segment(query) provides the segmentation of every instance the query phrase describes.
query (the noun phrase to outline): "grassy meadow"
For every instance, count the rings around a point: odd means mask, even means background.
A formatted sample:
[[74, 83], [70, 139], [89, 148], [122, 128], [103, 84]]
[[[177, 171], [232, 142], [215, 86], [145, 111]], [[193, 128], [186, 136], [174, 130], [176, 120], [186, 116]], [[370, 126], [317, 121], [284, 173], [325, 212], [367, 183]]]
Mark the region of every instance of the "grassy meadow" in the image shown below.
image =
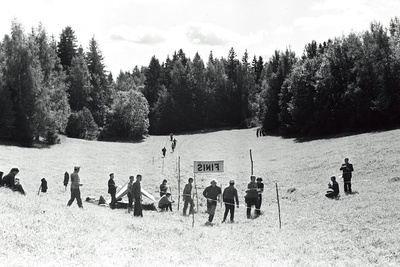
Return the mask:
[[[24, 148], [0, 144], [0, 168], [5, 174], [15, 165], [21, 169], [18, 176], [28, 195], [24, 196], [0, 187], [0, 266], [400, 266], [400, 193], [400, 130], [363, 134], [304, 142], [268, 136], [256, 138], [256, 129], [248, 129], [177, 135], [176, 151], [172, 154], [169, 136], [150, 136], [138, 143], [97, 142], [65, 138], [61, 144], [48, 148]], [[158, 198], [158, 187], [163, 179], [167, 179], [174, 199], [173, 212], [144, 211], [144, 218], [136, 218], [122, 209], [113, 210], [84, 202], [84, 210], [79, 209], [75, 201], [70, 208], [66, 206], [71, 193], [63, 187], [64, 171], [72, 172], [74, 165], [81, 165], [80, 175], [83, 185], [81, 189], [82, 198], [107, 196], [108, 173], [114, 172], [116, 185], [123, 185], [130, 175], [143, 174], [142, 187]], [[235, 179], [241, 205], [236, 211], [235, 224], [221, 224], [224, 207], [218, 206], [213, 226], [205, 226], [207, 215], [202, 191], [214, 177], [220, 186], [226, 187], [230, 179]], [[193, 161], [224, 160], [225, 173], [196, 175], [199, 198], [199, 209], [192, 226], [192, 217], [182, 217], [183, 202], [177, 211], [178, 187], [178, 157], [180, 162], [181, 191], [189, 178], [193, 176]], [[250, 149], [253, 157], [255, 175], [263, 177], [265, 185], [261, 218], [247, 220], [244, 202], [245, 191], [251, 172]], [[339, 167], [346, 156], [354, 166], [352, 185], [354, 194], [345, 196]], [[327, 199], [325, 195], [331, 175], [337, 175], [341, 192], [339, 201]], [[279, 229], [275, 182], [279, 189], [282, 225]], [[48, 193], [37, 195], [42, 177], [48, 180]], [[167, 148], [166, 158], [160, 157], [163, 145]]]

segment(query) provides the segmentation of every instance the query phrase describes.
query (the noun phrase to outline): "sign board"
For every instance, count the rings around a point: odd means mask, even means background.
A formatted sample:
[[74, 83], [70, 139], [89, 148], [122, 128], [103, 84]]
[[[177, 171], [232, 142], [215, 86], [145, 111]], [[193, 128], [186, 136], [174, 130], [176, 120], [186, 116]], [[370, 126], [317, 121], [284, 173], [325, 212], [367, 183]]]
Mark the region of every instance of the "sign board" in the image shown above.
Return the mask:
[[200, 173], [219, 172], [224, 172], [224, 161], [194, 161], [194, 173]]

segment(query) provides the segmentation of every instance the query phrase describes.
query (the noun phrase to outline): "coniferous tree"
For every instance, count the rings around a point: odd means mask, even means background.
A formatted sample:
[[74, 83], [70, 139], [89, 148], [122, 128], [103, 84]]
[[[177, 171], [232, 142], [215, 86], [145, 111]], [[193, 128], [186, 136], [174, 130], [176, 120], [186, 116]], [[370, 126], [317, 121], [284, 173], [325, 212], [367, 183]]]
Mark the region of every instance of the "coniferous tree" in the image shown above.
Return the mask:
[[57, 46], [58, 48], [58, 56], [60, 59], [64, 70], [69, 74], [69, 70], [71, 66], [72, 62], [72, 59], [76, 56], [77, 52], [77, 39], [75, 35], [75, 33], [71, 26], [68, 26], [63, 29], [61, 34], [60, 35], [60, 40]]

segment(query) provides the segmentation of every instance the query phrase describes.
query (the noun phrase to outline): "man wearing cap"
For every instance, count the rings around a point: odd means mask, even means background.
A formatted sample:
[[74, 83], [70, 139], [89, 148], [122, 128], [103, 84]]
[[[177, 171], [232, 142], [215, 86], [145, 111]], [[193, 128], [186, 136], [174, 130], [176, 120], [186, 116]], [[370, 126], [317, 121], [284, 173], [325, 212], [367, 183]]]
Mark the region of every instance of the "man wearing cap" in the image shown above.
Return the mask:
[[183, 191], [183, 196], [184, 204], [183, 211], [183, 215], [186, 216], [186, 212], [188, 207], [188, 203], [189, 205], [190, 203], [189, 214], [192, 214], [194, 205], [192, 195], [192, 188], [193, 178], [189, 177], [188, 182], [185, 186], [184, 190]]
[[13, 167], [8, 174], [3, 177], [1, 181], [1, 185], [7, 187], [12, 188], [10, 189], [14, 188], [15, 184], [15, 177], [19, 172], [19, 171], [18, 167]]
[[109, 193], [111, 197], [111, 201], [110, 205], [111, 209], [115, 209], [116, 201], [116, 188], [114, 178], [114, 173], [109, 174], [110, 178], [108, 181], [108, 193]]
[[239, 208], [239, 203], [238, 196], [236, 188], [234, 188], [234, 184], [235, 184], [234, 180], [230, 180], [229, 185], [229, 186], [224, 189], [223, 196], [223, 201], [225, 204], [225, 211], [222, 223], [224, 223], [226, 219], [228, 212], [230, 212], [230, 222], [233, 223], [234, 221], [235, 201], [236, 201], [237, 208]]
[[204, 191], [203, 190], [203, 195], [207, 200], [207, 212], [209, 215], [208, 222], [205, 224], [209, 225], [211, 224], [214, 217], [215, 212], [217, 204], [220, 200], [220, 196], [222, 192], [220, 187], [217, 186], [217, 180], [213, 179], [210, 186], [206, 187]]
[[78, 174], [80, 170], [80, 166], [75, 166], [74, 168], [74, 172], [70, 175], [71, 185], [71, 197], [67, 204], [67, 206], [70, 206], [76, 198], [79, 208], [83, 208], [82, 203], [80, 191], [80, 189], [79, 187], [83, 185], [80, 182], [80, 178]]

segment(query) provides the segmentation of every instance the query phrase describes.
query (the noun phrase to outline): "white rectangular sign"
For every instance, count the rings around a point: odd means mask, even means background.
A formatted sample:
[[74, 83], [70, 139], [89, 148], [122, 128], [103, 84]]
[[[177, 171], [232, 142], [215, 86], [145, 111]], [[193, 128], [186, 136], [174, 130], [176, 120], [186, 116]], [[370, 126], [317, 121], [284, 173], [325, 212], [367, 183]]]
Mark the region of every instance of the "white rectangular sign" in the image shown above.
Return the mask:
[[194, 161], [194, 173], [199, 173], [218, 172], [224, 172], [224, 161]]

